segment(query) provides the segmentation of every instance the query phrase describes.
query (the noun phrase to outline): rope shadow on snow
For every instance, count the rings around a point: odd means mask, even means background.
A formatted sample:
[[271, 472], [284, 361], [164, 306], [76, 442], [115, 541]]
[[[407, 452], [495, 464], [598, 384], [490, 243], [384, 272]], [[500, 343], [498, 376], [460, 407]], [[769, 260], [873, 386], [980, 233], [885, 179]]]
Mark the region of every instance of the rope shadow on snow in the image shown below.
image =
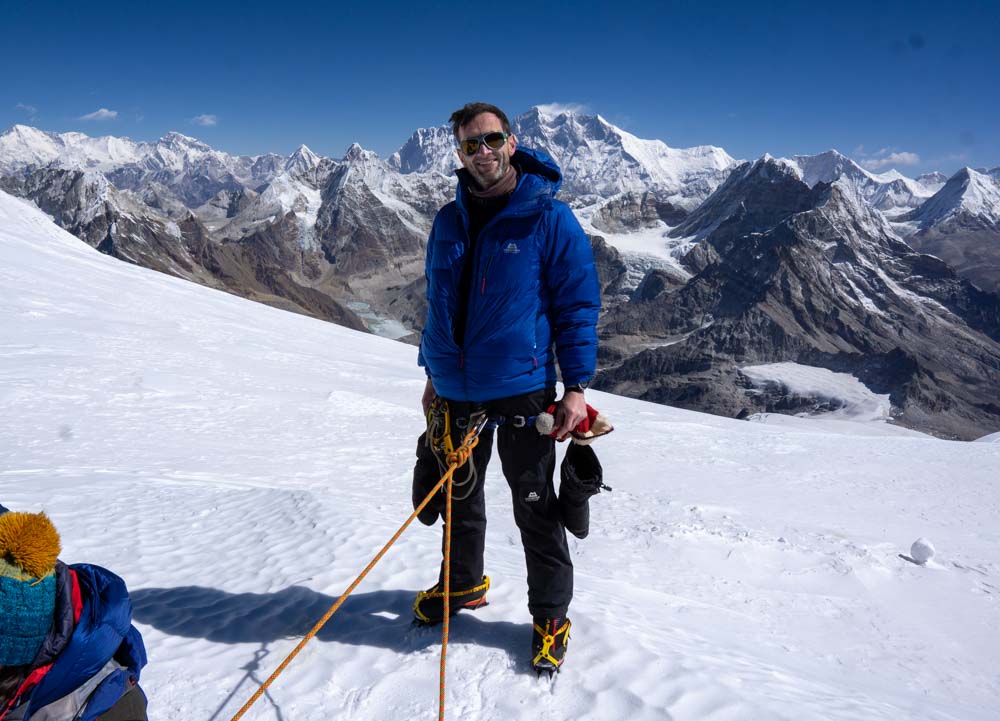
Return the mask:
[[[189, 586], [184, 587], [138, 589], [131, 592], [135, 621], [152, 626], [167, 634], [228, 644], [247, 643], [264, 644], [283, 639], [296, 640], [304, 636], [337, 599], [297, 585], [272, 594], [233, 594], [211, 588]], [[401, 654], [415, 653], [440, 644], [440, 627], [421, 627], [412, 625], [413, 590], [383, 590], [351, 595], [317, 635], [316, 640], [388, 649]], [[471, 612], [462, 612], [451, 619], [451, 641], [459, 643], [471, 643], [504, 651], [514, 662], [516, 672], [528, 674], [531, 670], [526, 658], [531, 636], [531, 624], [481, 620]]]
[[[247, 672], [235, 686], [213, 714], [208, 721], [215, 721], [232, 700], [243, 685], [248, 680], [259, 687], [263, 684], [263, 680], [257, 676], [257, 672], [261, 671], [261, 662], [271, 653], [263, 643], [261, 648], [255, 651], [253, 659], [240, 668]], [[264, 696], [271, 704], [275, 711], [277, 721], [284, 721], [281, 708], [268, 691], [264, 691]]]

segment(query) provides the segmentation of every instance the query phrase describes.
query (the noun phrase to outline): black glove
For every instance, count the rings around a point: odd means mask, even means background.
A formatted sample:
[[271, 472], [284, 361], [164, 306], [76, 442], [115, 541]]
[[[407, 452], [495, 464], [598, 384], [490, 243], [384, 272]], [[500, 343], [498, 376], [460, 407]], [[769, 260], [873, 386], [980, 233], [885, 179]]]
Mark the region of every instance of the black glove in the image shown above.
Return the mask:
[[589, 534], [589, 498], [604, 489], [610, 490], [603, 482], [603, 469], [592, 447], [574, 443], [569, 445], [560, 468], [559, 505], [561, 518], [565, 529], [581, 540]]

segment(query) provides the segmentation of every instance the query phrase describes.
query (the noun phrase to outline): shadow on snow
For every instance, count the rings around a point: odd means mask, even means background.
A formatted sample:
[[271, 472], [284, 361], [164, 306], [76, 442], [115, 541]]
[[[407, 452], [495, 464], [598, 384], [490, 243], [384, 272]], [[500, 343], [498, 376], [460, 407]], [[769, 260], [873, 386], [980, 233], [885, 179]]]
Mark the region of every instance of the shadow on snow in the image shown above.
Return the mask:
[[[131, 592], [134, 608], [134, 619], [170, 635], [205, 639], [212, 642], [230, 644], [245, 643], [266, 644], [283, 639], [297, 640], [304, 636], [337, 599], [297, 585], [271, 594], [234, 594], [211, 588], [189, 586], [184, 587], [138, 589]], [[316, 636], [315, 640], [381, 648], [404, 654], [422, 651], [441, 643], [440, 626], [422, 627], [412, 623], [413, 590], [383, 590], [351, 595]], [[515, 673], [531, 673], [528, 657], [531, 635], [531, 624], [483, 620], [471, 612], [463, 612], [451, 618], [451, 643], [471, 643], [504, 651], [515, 663]]]

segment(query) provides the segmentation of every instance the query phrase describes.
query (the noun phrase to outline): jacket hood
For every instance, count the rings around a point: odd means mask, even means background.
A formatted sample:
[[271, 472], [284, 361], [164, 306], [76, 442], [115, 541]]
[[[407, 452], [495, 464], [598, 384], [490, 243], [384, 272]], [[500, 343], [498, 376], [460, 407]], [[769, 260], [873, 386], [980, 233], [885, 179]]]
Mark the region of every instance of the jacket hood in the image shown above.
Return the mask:
[[[70, 567], [76, 574], [83, 603], [82, 613], [69, 638], [65, 638], [65, 614], [73, 614], [72, 610], [66, 607], [66, 591], [59, 594], [61, 608], [57, 609], [57, 619], [53, 631], [54, 639], [50, 649], [59, 652], [52, 667], [31, 694], [29, 712], [48, 704], [83, 684], [114, 656], [137, 678], [146, 661], [145, 650], [139, 633], [131, 626], [132, 606], [124, 581], [106, 569], [88, 564], [77, 564]], [[64, 584], [70, 584], [69, 574], [60, 574]]]
[[552, 195], [556, 194], [561, 186], [562, 180], [562, 174], [560, 168], [550, 156], [542, 151], [529, 148], [518, 147], [511, 158], [512, 164], [523, 174], [531, 174], [540, 176], [553, 184]]

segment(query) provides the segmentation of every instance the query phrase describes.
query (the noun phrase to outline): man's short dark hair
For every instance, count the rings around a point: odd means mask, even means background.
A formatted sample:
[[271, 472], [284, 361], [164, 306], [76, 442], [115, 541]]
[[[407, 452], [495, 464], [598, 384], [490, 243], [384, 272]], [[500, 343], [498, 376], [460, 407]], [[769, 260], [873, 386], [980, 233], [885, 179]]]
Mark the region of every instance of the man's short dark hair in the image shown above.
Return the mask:
[[500, 109], [494, 105], [486, 103], [477, 102], [475, 103], [469, 103], [452, 113], [449, 120], [453, 125], [453, 133], [456, 140], [459, 140], [459, 132], [460, 128], [472, 121], [477, 116], [484, 113], [491, 113], [498, 117], [501, 122], [503, 131], [509, 133], [511, 132], [510, 123], [505, 113]]

